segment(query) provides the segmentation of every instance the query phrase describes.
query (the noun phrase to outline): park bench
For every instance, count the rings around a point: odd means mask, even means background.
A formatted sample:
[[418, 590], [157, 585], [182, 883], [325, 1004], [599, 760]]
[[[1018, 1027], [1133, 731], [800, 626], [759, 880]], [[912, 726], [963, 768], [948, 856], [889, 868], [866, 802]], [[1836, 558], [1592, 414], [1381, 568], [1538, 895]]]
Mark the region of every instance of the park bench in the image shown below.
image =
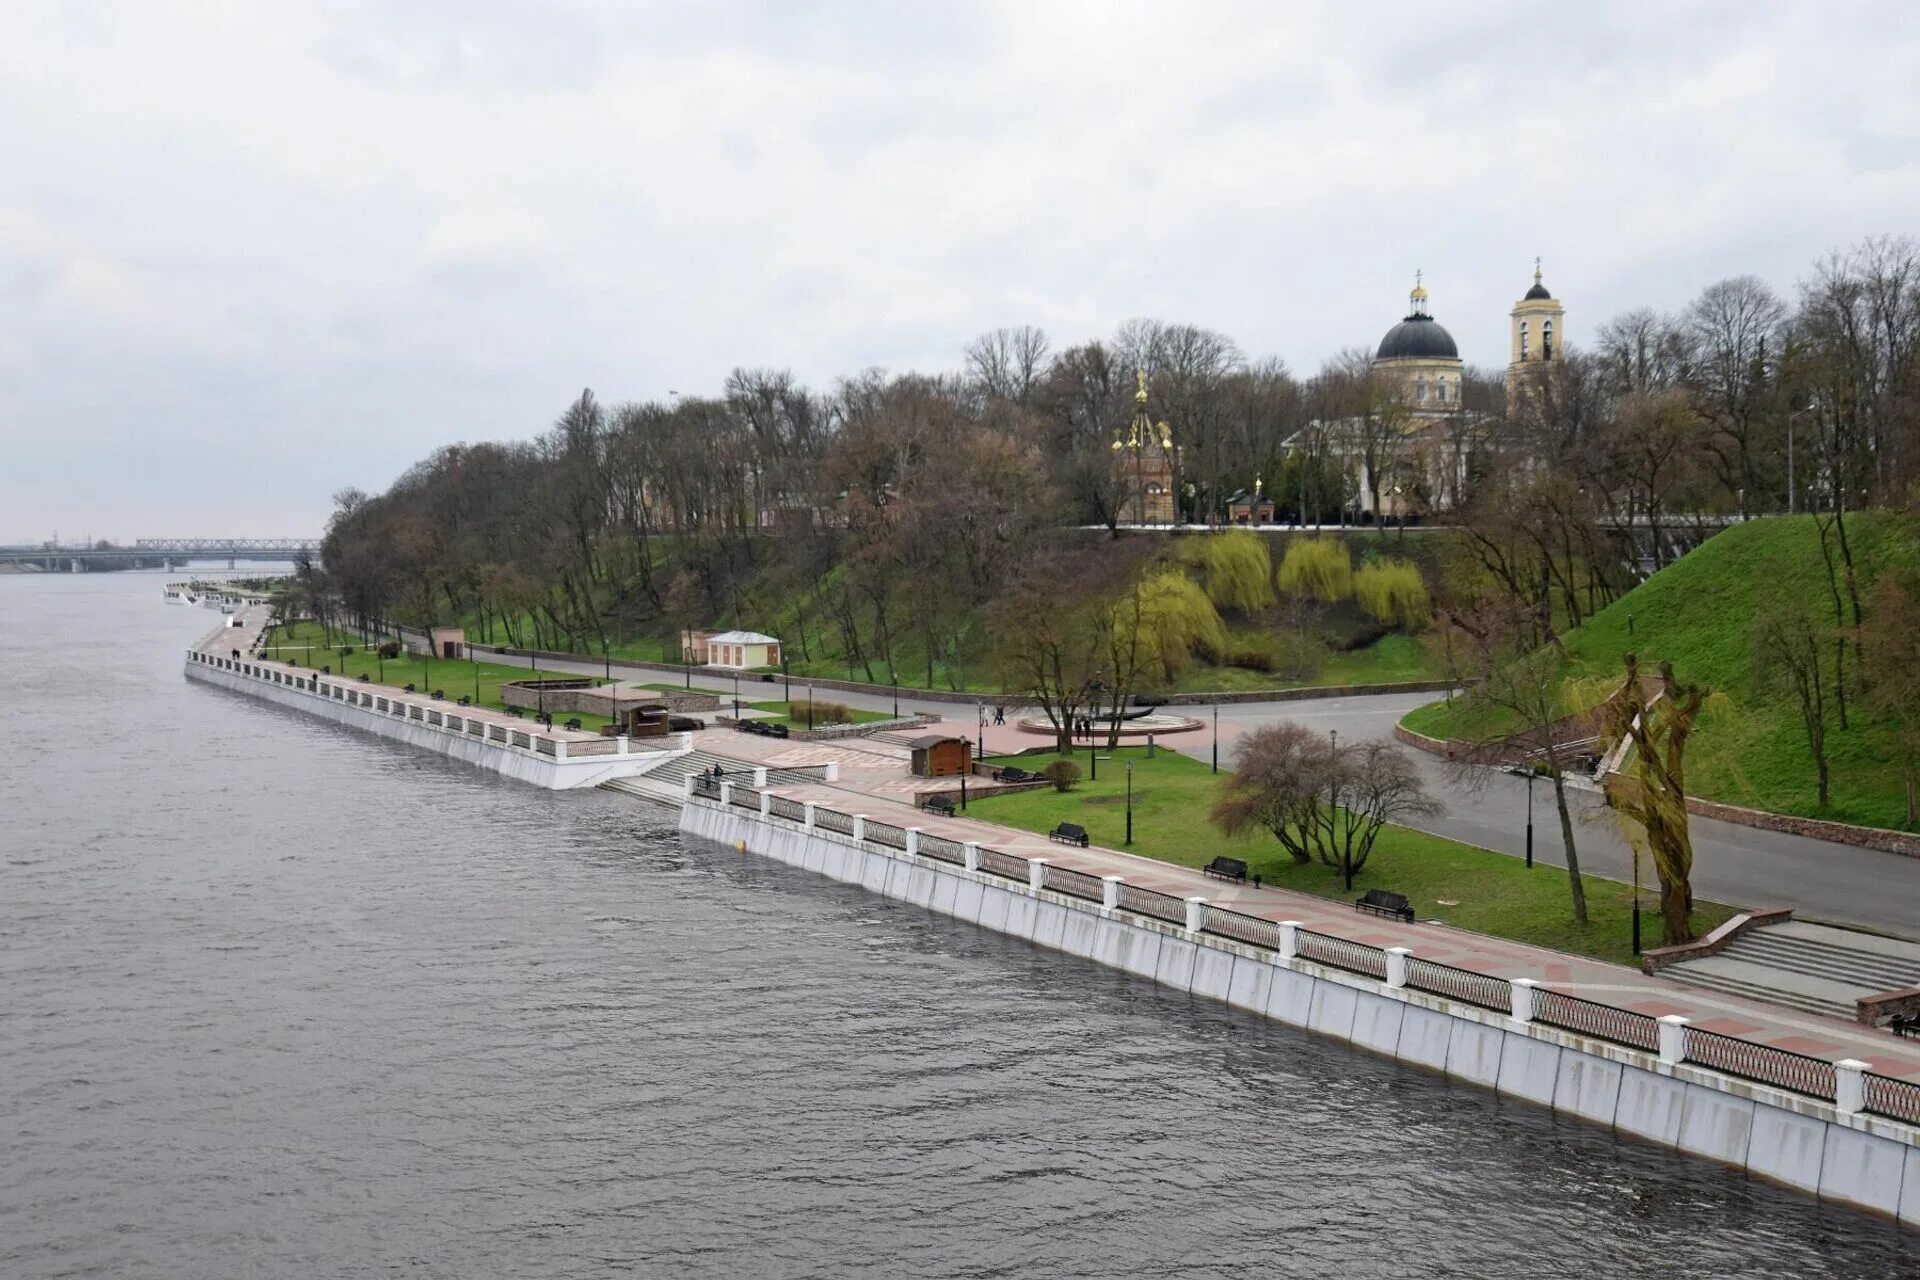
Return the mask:
[[411, 694], [416, 692], [416, 686], [411, 683], [404, 685], [404, 692]]
[[445, 695], [444, 690], [436, 689], [431, 692], [430, 697], [434, 700], [445, 701]]
[[991, 775], [994, 781], [1006, 783], [1018, 783], [1043, 780], [1043, 775], [1015, 767], [1005, 766]]
[[1894, 1015], [1890, 1020], [1888, 1026], [1894, 1035], [1903, 1038], [1913, 1035], [1920, 1034], [1920, 1015]]
[[514, 718], [523, 718], [523, 709], [517, 706], [508, 706], [506, 709], [508, 714]]
[[1415, 920], [1415, 912], [1410, 902], [1404, 894], [1381, 889], [1369, 889], [1356, 903], [1356, 909], [1403, 920], [1410, 923]]
[[462, 707], [469, 707], [471, 704], [471, 697], [467, 695], [462, 695], [458, 700], [458, 705]]
[[1062, 822], [1049, 833], [1049, 839], [1057, 843], [1072, 845], [1084, 848], [1089, 846], [1089, 836], [1083, 826], [1073, 823]]
[[1245, 883], [1248, 875], [1247, 863], [1243, 860], [1224, 856], [1216, 856], [1203, 870], [1203, 874], [1228, 880]]
[[567, 720], [564, 725], [564, 728], [571, 731], [579, 731], [582, 727], [582, 723], [580, 719], [576, 717]]
[[923, 807], [929, 812], [948, 817], [954, 816], [956, 811], [954, 801], [950, 796], [943, 793], [937, 793], [928, 797]]

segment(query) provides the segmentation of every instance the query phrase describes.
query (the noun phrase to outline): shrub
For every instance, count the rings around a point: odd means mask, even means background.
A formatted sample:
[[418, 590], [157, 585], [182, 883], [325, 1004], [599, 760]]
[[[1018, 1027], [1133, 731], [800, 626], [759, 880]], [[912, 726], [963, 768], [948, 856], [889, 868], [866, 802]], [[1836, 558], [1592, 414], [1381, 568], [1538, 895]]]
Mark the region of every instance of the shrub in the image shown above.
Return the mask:
[[[853, 719], [853, 713], [847, 705], [833, 702], [816, 700], [812, 705], [811, 721], [815, 727], [850, 723]], [[789, 718], [798, 718], [804, 725], [808, 717], [805, 702], [789, 703]]]
[[1272, 563], [1265, 541], [1249, 530], [1233, 530], [1207, 537], [1201, 544], [1201, 559], [1204, 567], [1207, 594], [1215, 606], [1251, 614], [1274, 604]]
[[1291, 539], [1278, 574], [1279, 587], [1288, 594], [1306, 596], [1327, 603], [1342, 601], [1352, 594], [1352, 575], [1351, 556], [1345, 544], [1330, 536]]
[[401, 653], [401, 645], [395, 641], [387, 641], [380, 645], [377, 652], [382, 659], [397, 659]]
[[1080, 779], [1082, 770], [1076, 761], [1065, 759], [1060, 759], [1049, 763], [1042, 771], [1058, 793], [1070, 792]]
[[1113, 625], [1125, 644], [1134, 644], [1157, 660], [1162, 677], [1171, 680], [1194, 653], [1217, 654], [1226, 649], [1225, 634], [1217, 611], [1205, 592], [1179, 569], [1163, 568], [1150, 573], [1113, 607]]
[[1431, 613], [1430, 600], [1425, 582], [1417, 566], [1406, 560], [1386, 558], [1362, 566], [1353, 577], [1353, 593], [1364, 611], [1385, 626], [1411, 631], [1425, 624]]

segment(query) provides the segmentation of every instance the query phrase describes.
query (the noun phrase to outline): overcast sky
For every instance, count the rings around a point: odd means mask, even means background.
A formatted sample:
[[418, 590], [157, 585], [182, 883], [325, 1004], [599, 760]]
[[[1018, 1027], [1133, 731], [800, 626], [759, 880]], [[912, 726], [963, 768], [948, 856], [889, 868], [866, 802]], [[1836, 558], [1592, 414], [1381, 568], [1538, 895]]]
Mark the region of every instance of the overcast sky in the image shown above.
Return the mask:
[[1712, 280], [1749, 271], [1790, 292], [1813, 258], [1872, 233], [1920, 231], [1920, 3], [1565, 6], [1212, 3], [753, 4], [207, 3], [6, 0], [0, 38], [0, 538], [316, 534], [339, 487], [378, 488], [439, 444], [534, 435], [585, 385], [610, 401], [715, 391], [734, 365], [785, 366], [817, 386], [862, 367], [951, 369], [967, 339], [995, 325], [1037, 323], [1063, 346], [1143, 315], [1210, 326], [1305, 373], [1342, 347], [1372, 344], [1401, 313], [1416, 268], [1469, 362], [1504, 364], [1507, 316], [1540, 254], [1576, 344], [1610, 315], [1639, 304], [1674, 309]]

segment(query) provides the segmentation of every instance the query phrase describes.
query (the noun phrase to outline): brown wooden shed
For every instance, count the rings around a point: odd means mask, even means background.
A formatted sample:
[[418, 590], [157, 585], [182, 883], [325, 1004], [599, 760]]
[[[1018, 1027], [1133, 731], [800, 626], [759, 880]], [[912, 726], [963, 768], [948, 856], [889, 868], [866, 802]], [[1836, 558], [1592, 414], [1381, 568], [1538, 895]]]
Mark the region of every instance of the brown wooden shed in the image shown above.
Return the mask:
[[930, 735], [910, 741], [909, 745], [912, 753], [911, 774], [918, 777], [934, 777], [957, 776], [970, 772], [972, 765], [972, 743], [967, 738], [941, 735]]

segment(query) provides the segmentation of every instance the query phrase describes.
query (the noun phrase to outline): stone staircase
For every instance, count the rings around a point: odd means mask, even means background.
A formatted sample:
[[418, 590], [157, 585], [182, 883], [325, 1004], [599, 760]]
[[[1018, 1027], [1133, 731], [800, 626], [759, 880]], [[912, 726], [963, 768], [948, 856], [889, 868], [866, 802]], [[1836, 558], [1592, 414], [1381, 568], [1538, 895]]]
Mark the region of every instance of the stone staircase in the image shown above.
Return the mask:
[[1670, 965], [1661, 970], [1662, 975], [1694, 986], [1783, 1005], [1806, 1012], [1854, 1021], [1857, 998], [1920, 984], [1920, 943], [1798, 921], [1748, 929], [1716, 956]]
[[[696, 749], [647, 772], [645, 777], [668, 784], [678, 789], [686, 777], [694, 773], [711, 773], [716, 764], [734, 781], [750, 781], [756, 763]], [[809, 784], [823, 781], [825, 766], [777, 767], [769, 766], [767, 776], [769, 786]]]

